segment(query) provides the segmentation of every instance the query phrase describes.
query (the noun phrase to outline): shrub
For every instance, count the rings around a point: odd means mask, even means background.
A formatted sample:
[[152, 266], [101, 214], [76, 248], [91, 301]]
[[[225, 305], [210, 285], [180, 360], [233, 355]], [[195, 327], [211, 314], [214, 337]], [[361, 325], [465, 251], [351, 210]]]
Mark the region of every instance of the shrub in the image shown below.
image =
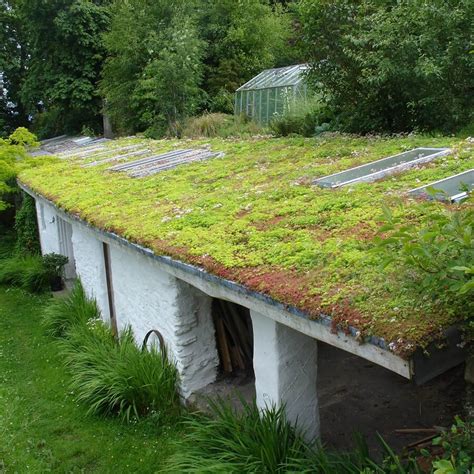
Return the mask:
[[87, 298], [83, 287], [79, 279], [77, 280], [70, 294], [62, 298], [54, 298], [51, 302], [45, 309], [42, 319], [42, 323], [47, 333], [54, 337], [64, 337], [74, 325], [86, 325], [89, 321], [93, 321], [100, 318], [100, 312], [95, 300]]
[[251, 136], [263, 133], [264, 129], [256, 123], [243, 116], [236, 116], [220, 113], [207, 113], [197, 117], [193, 117], [186, 120], [182, 126], [181, 134], [183, 137], [194, 138], [206, 137], [210, 138], [217, 137], [225, 138], [232, 137], [240, 137]]
[[433, 445], [442, 447], [443, 451], [443, 459], [434, 462], [433, 466], [438, 469], [440, 473], [447, 473], [468, 472], [474, 464], [474, 421], [462, 421], [459, 417], [455, 417], [455, 422], [450, 429], [444, 432], [437, 438], [433, 441]]
[[168, 358], [164, 349], [160, 351], [154, 348], [148, 351], [142, 351], [136, 346], [132, 332], [129, 328], [121, 332], [117, 340], [113, 337], [109, 327], [99, 320], [94, 320], [86, 324], [71, 326], [66, 338], [61, 343], [62, 352], [72, 375], [72, 388], [78, 400], [89, 407], [89, 414], [117, 415], [127, 422], [152, 413], [159, 422], [165, 422], [177, 414], [179, 410], [179, 398], [177, 390], [178, 378], [177, 370]]
[[474, 209], [468, 208], [452, 212], [433, 212], [421, 223], [401, 226], [399, 217], [395, 216], [390, 209], [384, 208], [386, 223], [380, 231], [385, 233], [384, 238], [376, 238], [376, 251], [381, 251], [385, 256], [384, 265], [396, 264], [397, 268], [402, 268], [408, 281], [415, 282], [410, 288], [421, 294], [423, 302], [429, 296], [434, 303], [443, 305], [447, 311], [454, 311], [473, 323], [474, 305], [474, 231]]
[[322, 108], [319, 100], [316, 97], [305, 102], [298, 102], [293, 105], [291, 109], [283, 114], [275, 115], [270, 122], [270, 128], [273, 134], [277, 136], [286, 136], [294, 134], [301, 135], [307, 137], [314, 136], [327, 131], [331, 128], [332, 117], [327, 113], [327, 109]]
[[40, 249], [38, 229], [36, 214], [35, 200], [24, 192], [21, 206], [15, 216], [15, 229], [17, 236], [17, 240], [15, 250], [20, 254], [29, 254], [36, 255], [40, 254]]

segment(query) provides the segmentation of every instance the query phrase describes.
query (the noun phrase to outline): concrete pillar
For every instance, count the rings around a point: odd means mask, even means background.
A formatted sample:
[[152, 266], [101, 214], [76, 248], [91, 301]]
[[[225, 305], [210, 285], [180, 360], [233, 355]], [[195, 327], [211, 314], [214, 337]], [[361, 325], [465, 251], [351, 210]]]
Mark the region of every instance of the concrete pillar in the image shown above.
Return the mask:
[[251, 311], [254, 339], [254, 364], [257, 404], [259, 408], [274, 405], [278, 407], [285, 404], [287, 417], [290, 422], [295, 423], [305, 434], [306, 439], [311, 441], [319, 436], [320, 428], [317, 392], [317, 341], [312, 338], [279, 323], [255, 311]]

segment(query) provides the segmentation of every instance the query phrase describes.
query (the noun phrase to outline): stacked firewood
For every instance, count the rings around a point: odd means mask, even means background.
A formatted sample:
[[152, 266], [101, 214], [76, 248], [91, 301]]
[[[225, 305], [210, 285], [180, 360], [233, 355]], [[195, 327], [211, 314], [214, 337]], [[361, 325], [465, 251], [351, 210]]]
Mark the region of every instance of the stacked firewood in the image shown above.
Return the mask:
[[213, 303], [213, 316], [218, 350], [223, 372], [227, 374], [242, 372], [251, 373], [253, 370], [253, 339], [250, 315], [248, 309], [236, 304], [222, 300], [215, 299]]

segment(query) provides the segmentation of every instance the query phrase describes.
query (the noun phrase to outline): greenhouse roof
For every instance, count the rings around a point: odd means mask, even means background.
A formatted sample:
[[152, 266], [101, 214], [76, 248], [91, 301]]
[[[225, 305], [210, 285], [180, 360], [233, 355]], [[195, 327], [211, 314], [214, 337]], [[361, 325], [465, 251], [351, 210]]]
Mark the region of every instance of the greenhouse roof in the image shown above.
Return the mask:
[[243, 85], [237, 89], [237, 91], [254, 90], [278, 87], [296, 86], [303, 81], [303, 72], [308, 69], [308, 64], [300, 64], [291, 66], [279, 68], [269, 69], [263, 71]]
[[[166, 256], [201, 269], [212, 275], [238, 284], [301, 312], [315, 320], [325, 316], [338, 328], [356, 328], [362, 339], [372, 336], [383, 339], [392, 351], [403, 356], [437, 338], [443, 329], [465, 318], [438, 306], [441, 302], [414, 297], [397, 265], [382, 266], [385, 257], [372, 251], [374, 240], [383, 224], [381, 217], [384, 206], [391, 208], [395, 218], [412, 222], [429, 222], [435, 213], [449, 209], [474, 208], [472, 196], [462, 204], [426, 200], [411, 196], [408, 191], [472, 169], [474, 165], [474, 146], [472, 142], [449, 137], [407, 136], [388, 138], [329, 135], [318, 139], [292, 138], [280, 139], [264, 137], [250, 139], [156, 140], [129, 138], [95, 144], [56, 157], [40, 156], [32, 158], [34, 165], [20, 172], [19, 181], [34, 192], [47, 198], [60, 208], [99, 229], [113, 233], [151, 250], [156, 256]], [[418, 147], [450, 147], [450, 154], [371, 183], [359, 183], [335, 189], [323, 188], [313, 184], [319, 178], [413, 149]], [[169, 152], [190, 149], [221, 153], [220, 157], [187, 163], [143, 177], [133, 177], [109, 168]]]

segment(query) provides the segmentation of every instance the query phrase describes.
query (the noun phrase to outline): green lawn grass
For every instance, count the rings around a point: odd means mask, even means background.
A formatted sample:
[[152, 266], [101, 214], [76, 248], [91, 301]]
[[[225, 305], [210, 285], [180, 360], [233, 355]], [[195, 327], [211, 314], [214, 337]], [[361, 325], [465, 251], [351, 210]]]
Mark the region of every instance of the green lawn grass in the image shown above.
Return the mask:
[[117, 420], [93, 417], [86, 414], [87, 407], [77, 405], [68, 387], [69, 375], [62, 365], [55, 343], [44, 334], [39, 321], [41, 311], [49, 298], [45, 296], [33, 296], [21, 290], [0, 288], [0, 473], [86, 472], [115, 473], [136, 472], [145, 473], [158, 471], [172, 451], [172, 441], [179, 437], [179, 432], [173, 427], [157, 429], [151, 418], [139, 423], [126, 425]]

